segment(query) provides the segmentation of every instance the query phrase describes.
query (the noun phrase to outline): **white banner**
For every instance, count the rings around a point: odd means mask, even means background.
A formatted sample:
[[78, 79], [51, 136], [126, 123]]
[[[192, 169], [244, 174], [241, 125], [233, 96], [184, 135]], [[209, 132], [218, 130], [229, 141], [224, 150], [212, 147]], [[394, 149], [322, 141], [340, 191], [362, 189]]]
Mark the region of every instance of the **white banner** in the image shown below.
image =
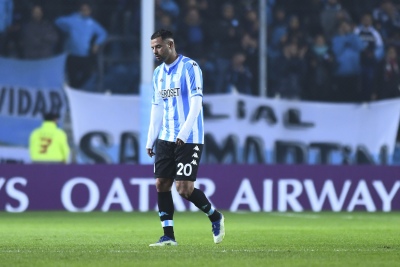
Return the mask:
[[[206, 140], [202, 161], [206, 163], [263, 163], [346, 164], [368, 163], [390, 164], [400, 117], [400, 99], [380, 101], [368, 104], [337, 104], [269, 99], [233, 94], [231, 95], [210, 95], [204, 97], [204, 105]], [[118, 163], [141, 163], [139, 156], [140, 149], [145, 149], [143, 144], [139, 144], [139, 135], [148, 133], [140, 131], [139, 119], [140, 100], [138, 96], [87, 93], [66, 88], [71, 110], [75, 146], [79, 148], [79, 163], [101, 162]]]
[[139, 150], [139, 97], [131, 95], [115, 95], [100, 93], [92, 93], [75, 90], [67, 87], [65, 88], [69, 101], [72, 122], [73, 136], [74, 143], [78, 151], [77, 159], [78, 163], [120, 163], [137, 162]]
[[31, 162], [28, 148], [24, 147], [16, 147], [0, 146], [0, 163], [8, 163], [6, 164], [13, 163], [29, 163]]
[[[383, 163], [389, 161], [394, 149], [400, 114], [400, 99], [379, 101], [368, 104], [341, 104], [294, 101], [275, 99], [268, 99], [239, 95], [222, 95], [218, 96], [208, 96], [204, 99], [206, 120], [205, 127], [209, 142], [214, 140], [217, 145], [226, 145], [212, 154], [220, 155], [215, 160], [220, 162], [229, 156], [226, 160], [231, 161], [234, 156], [237, 163], [246, 163], [250, 162], [261, 163], [309, 163], [349, 164], [370, 162]], [[259, 149], [261, 155], [256, 159], [252, 159], [254, 149]], [[208, 155], [207, 162], [212, 161], [212, 155]], [[209, 144], [207, 148], [215, 149], [213, 145]]]

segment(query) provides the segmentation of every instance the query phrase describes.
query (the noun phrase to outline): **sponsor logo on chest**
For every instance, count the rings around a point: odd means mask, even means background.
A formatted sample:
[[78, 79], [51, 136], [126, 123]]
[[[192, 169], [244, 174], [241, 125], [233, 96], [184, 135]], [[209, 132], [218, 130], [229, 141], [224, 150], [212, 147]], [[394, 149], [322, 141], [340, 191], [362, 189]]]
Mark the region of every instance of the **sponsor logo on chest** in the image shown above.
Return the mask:
[[159, 91], [161, 98], [166, 99], [164, 98], [177, 97], [180, 95], [180, 88], [171, 88], [167, 89], [163, 89]]

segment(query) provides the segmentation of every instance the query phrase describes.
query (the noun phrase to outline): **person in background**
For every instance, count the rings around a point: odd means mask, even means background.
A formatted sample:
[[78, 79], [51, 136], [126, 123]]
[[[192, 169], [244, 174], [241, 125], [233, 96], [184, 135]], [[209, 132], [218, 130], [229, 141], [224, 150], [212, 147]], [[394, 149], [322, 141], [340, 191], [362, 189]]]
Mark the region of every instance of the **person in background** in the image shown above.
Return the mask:
[[304, 88], [304, 99], [314, 101], [329, 101], [332, 94], [333, 73], [335, 69], [335, 59], [332, 51], [327, 43], [325, 38], [323, 34], [319, 34], [314, 37], [313, 43], [306, 54], [307, 66], [308, 64], [307, 71], [306, 85]]
[[392, 0], [381, 0], [379, 7], [374, 9], [372, 15], [375, 23], [375, 27], [378, 29], [384, 40], [388, 38], [393, 34], [400, 31], [400, 11], [398, 7], [394, 4]]
[[168, 29], [172, 31], [176, 31], [177, 28], [176, 23], [174, 23], [172, 18], [169, 14], [165, 13], [161, 13], [158, 20], [156, 22], [156, 28], [161, 28]]
[[386, 55], [379, 68], [379, 76], [378, 83], [380, 86], [377, 92], [379, 99], [386, 99], [391, 98], [400, 97], [400, 64], [398, 56], [398, 52], [394, 46], [389, 46], [386, 51]]
[[269, 96], [273, 96], [277, 94], [279, 83], [278, 77], [279, 75], [278, 70], [276, 66], [279, 66], [279, 62], [283, 54], [282, 47], [286, 39], [286, 35], [288, 27], [288, 20], [285, 9], [281, 7], [277, 7], [274, 11], [274, 19], [272, 23], [269, 27], [268, 33], [268, 51], [267, 55], [268, 59], [267, 61], [268, 67], [268, 89]]
[[107, 32], [96, 20], [91, 17], [92, 10], [89, 3], [83, 2], [80, 6], [79, 11], [70, 15], [57, 18], [55, 23], [61, 30], [63, 32], [67, 34], [67, 39], [65, 45], [65, 49], [68, 54], [67, 63], [67, 72], [70, 87], [78, 88], [82, 87], [87, 80], [92, 74], [95, 62], [93, 56], [97, 54], [99, 48], [105, 41], [107, 37]]
[[364, 48], [361, 53], [361, 95], [357, 97], [362, 101], [370, 101], [376, 99], [378, 68], [379, 63], [380, 63], [384, 56], [384, 44], [382, 38], [380, 34], [373, 25], [372, 17], [368, 12], [362, 16], [361, 23], [358, 27], [355, 28], [354, 33], [360, 37], [364, 44]]
[[235, 52], [240, 50], [240, 22], [239, 17], [236, 12], [234, 4], [230, 2], [225, 2], [221, 8], [220, 19], [217, 20], [213, 28], [210, 29], [212, 39], [216, 48], [216, 63], [217, 71], [216, 76], [218, 77], [217, 82], [215, 89], [217, 90], [216, 93], [220, 93], [224, 90], [223, 85], [225, 77], [230, 65], [232, 56]]
[[225, 87], [225, 92], [236, 92], [245, 94], [250, 95], [252, 94], [252, 88], [251, 88], [253, 76], [248, 66], [245, 64], [246, 60], [246, 55], [242, 52], [236, 52], [232, 57], [231, 65], [227, 73], [226, 78], [225, 84], [224, 89]]
[[178, 28], [180, 35], [179, 41], [180, 45], [183, 49], [182, 50], [196, 60], [197, 60], [206, 52], [205, 45], [209, 43], [206, 37], [206, 32], [205, 28], [198, 11], [196, 8], [192, 8], [186, 11], [186, 14], [184, 19]]
[[347, 21], [343, 21], [339, 24], [337, 36], [336, 34], [332, 40], [332, 49], [337, 63], [334, 74], [335, 83], [334, 87], [334, 95], [331, 101], [336, 102], [357, 102], [357, 95], [359, 91], [359, 87], [361, 67], [360, 62], [360, 55], [365, 46], [361, 38], [353, 32], [352, 27]]
[[259, 91], [258, 87], [259, 79], [259, 60], [258, 39], [254, 37], [253, 37], [248, 34], [244, 34], [242, 37], [241, 42], [241, 48], [246, 57], [246, 64], [251, 72], [252, 78], [251, 89], [252, 87], [252, 94], [257, 95], [258, 95]]
[[52, 24], [48, 21], [43, 18], [43, 10], [41, 6], [35, 4], [31, 11], [31, 20], [24, 25], [22, 29], [21, 36], [21, 46], [24, 59], [39, 59], [43, 58], [50, 57], [54, 54], [56, 45], [59, 38], [56, 30]]
[[156, 7], [159, 8], [164, 12], [170, 15], [174, 18], [176, 18], [179, 16], [180, 12], [180, 6], [173, 0], [157, 0], [156, 3]]
[[47, 113], [43, 115], [43, 122], [41, 126], [33, 130], [30, 135], [29, 142], [29, 150], [32, 163], [62, 163], [64, 164], [69, 163], [70, 155], [70, 149], [68, 143], [67, 136], [65, 132], [57, 127], [57, 123], [60, 115], [53, 113]]
[[305, 55], [307, 51], [307, 47], [301, 47], [295, 42], [286, 44], [283, 48], [283, 55], [281, 58], [277, 67], [278, 69], [278, 82], [279, 80], [277, 91], [275, 97], [281, 97], [289, 99], [300, 99], [303, 93], [304, 89], [305, 78], [306, 72], [307, 63], [305, 59]]
[[5, 55], [6, 51], [6, 41], [8, 28], [12, 25], [13, 17], [13, 9], [14, 5], [12, 0], [0, 0], [0, 55]]
[[340, 3], [340, 0], [327, 0], [323, 9], [320, 14], [320, 22], [326, 39], [329, 41], [332, 39], [335, 34], [339, 23], [344, 20], [350, 22], [351, 18], [348, 12], [344, 9]]

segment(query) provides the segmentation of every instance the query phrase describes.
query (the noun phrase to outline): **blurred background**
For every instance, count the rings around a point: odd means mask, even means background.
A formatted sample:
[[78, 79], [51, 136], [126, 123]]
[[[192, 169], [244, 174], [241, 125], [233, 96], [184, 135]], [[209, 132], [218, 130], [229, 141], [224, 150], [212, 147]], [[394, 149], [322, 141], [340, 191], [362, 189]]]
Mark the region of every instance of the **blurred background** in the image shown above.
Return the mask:
[[[204, 105], [207, 128], [208, 151], [202, 159], [203, 163], [240, 163], [373, 164], [400, 165], [399, 109], [400, 83], [399, 57], [400, 39], [400, 1], [396, 0], [196, 0], [157, 0], [153, 1], [125, 0], [0, 0], [0, 163], [30, 163], [28, 151], [29, 132], [40, 125], [42, 112], [57, 111], [62, 115], [58, 125], [66, 132], [71, 150], [70, 163], [152, 163], [140, 156], [140, 148], [147, 132], [149, 101], [143, 91], [151, 76], [143, 72], [150, 62], [152, 70], [156, 65], [150, 50], [150, 35], [144, 36], [144, 29], [150, 34], [156, 29], [164, 28], [173, 31], [178, 52], [196, 60], [203, 71], [205, 92]], [[155, 14], [142, 13], [147, 8], [152, 8]]]

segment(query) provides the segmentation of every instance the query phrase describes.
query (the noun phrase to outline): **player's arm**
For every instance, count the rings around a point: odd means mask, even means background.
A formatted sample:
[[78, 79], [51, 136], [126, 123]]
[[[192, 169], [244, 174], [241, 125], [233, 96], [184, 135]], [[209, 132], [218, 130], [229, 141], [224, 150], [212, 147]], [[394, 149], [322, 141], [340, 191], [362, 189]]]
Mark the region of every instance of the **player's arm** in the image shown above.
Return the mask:
[[162, 98], [160, 96], [157, 91], [157, 86], [156, 82], [159, 71], [159, 67], [154, 70], [153, 76], [153, 87], [152, 104], [150, 120], [150, 124], [148, 132], [148, 136], [147, 140], [146, 145], [147, 154], [151, 157], [154, 155], [153, 148], [156, 140], [158, 136], [162, 125], [163, 115], [164, 111]]
[[163, 106], [160, 104], [153, 104], [152, 107], [151, 111], [150, 124], [149, 128], [147, 141], [146, 145], [147, 153], [151, 158], [154, 154], [153, 150], [154, 144], [159, 134], [162, 125], [163, 111]]
[[179, 145], [183, 145], [187, 140], [193, 128], [193, 126], [201, 110], [202, 106], [202, 88], [203, 86], [201, 69], [196, 62], [192, 62], [186, 70], [186, 77], [188, 84], [188, 88], [190, 88], [190, 96], [191, 94], [190, 103], [190, 109], [187, 117], [177, 137], [176, 144]]
[[180, 131], [178, 134], [176, 144], [181, 145], [186, 142], [189, 136], [195, 122], [201, 110], [202, 104], [202, 96], [198, 95], [196, 95], [191, 97], [190, 102], [191, 100], [190, 109], [187, 118]]

